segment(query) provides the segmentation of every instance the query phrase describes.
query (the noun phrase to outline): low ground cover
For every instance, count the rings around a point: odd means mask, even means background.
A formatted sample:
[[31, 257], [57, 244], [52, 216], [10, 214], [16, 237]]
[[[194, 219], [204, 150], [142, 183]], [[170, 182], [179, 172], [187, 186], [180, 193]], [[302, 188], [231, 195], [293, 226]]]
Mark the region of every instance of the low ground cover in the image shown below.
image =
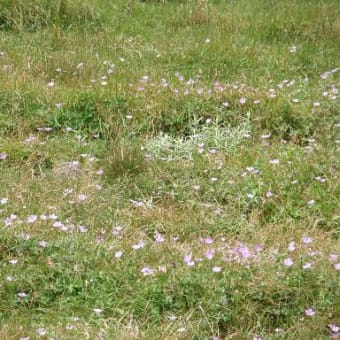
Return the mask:
[[340, 7], [337, 1], [98, 1], [0, 1], [0, 338], [5, 339], [325, 339], [339, 337], [339, 143]]

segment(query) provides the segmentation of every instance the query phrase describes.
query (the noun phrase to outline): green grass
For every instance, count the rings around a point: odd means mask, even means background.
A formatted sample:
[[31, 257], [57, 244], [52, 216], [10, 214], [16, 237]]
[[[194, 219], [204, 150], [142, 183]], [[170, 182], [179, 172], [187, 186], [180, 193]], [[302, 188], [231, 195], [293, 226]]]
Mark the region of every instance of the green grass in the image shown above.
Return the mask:
[[310, 1], [169, 1], [88, 1], [0, 0], [0, 339], [9, 339], [225, 339], [327, 339], [335, 335], [339, 321], [339, 162], [340, 6], [336, 0]]

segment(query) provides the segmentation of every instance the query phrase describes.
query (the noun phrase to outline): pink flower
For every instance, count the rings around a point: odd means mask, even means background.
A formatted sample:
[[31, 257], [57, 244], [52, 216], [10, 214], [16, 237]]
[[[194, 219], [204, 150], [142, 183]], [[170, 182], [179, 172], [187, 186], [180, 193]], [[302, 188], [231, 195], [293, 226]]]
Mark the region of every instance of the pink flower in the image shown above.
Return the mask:
[[53, 213], [49, 215], [48, 218], [54, 220], [56, 220], [58, 218], [56, 214]]
[[38, 334], [41, 336], [43, 336], [47, 334], [47, 330], [44, 328], [39, 328], [38, 330]]
[[64, 226], [64, 223], [60, 222], [62, 221], [57, 221], [55, 222], [54, 222], [52, 226], [56, 228], [60, 228]]
[[340, 270], [340, 263], [336, 263], [334, 266], [334, 267], [336, 270]]
[[252, 255], [249, 249], [246, 245], [240, 245], [239, 247], [235, 248], [235, 252], [237, 253], [242, 257], [240, 258], [246, 259], [252, 256]]
[[309, 308], [305, 310], [305, 315], [308, 316], [314, 316], [315, 314], [315, 310], [311, 308]]
[[308, 262], [304, 264], [302, 268], [305, 269], [310, 269], [312, 266], [312, 264]]
[[246, 98], [244, 97], [242, 97], [239, 102], [241, 103], [239, 104], [243, 104], [242, 105], [246, 103]]
[[141, 269], [141, 273], [142, 272], [144, 276], [148, 276], [153, 274], [154, 272], [155, 271], [151, 268], [149, 267], [145, 267]]
[[284, 266], [289, 267], [291, 267], [294, 263], [293, 259], [291, 258], [285, 258], [283, 262]]
[[272, 197], [273, 195], [274, 194], [270, 191], [266, 192], [265, 196], [268, 198]]
[[308, 244], [313, 242], [313, 239], [311, 237], [307, 236], [303, 236], [301, 240], [302, 240], [303, 243]]
[[165, 241], [165, 239], [163, 235], [156, 231], [154, 235], [155, 242], [161, 243]]
[[185, 262], [187, 266], [192, 266], [196, 263], [192, 260], [192, 254], [188, 254], [190, 255], [185, 255], [184, 258], [184, 262]]
[[33, 223], [38, 220], [36, 219], [39, 218], [35, 215], [30, 215], [29, 217], [28, 215], [27, 222], [32, 223]]
[[141, 240], [136, 244], [132, 245], [132, 248], [136, 250], [139, 249], [143, 248], [145, 246], [145, 242], [142, 240]]
[[8, 156], [6, 152], [1, 152], [0, 155], [0, 160], [6, 160], [7, 156]]
[[86, 200], [87, 196], [83, 194], [79, 194], [77, 197], [78, 202], [82, 202], [82, 201]]
[[82, 225], [79, 225], [78, 228], [79, 232], [84, 233], [85, 233], [89, 230], [84, 226]]
[[330, 324], [328, 325], [330, 329], [333, 333], [338, 333], [340, 331], [340, 327], [334, 324]]
[[201, 243], [207, 244], [211, 244], [215, 241], [209, 236], [205, 238], [200, 240], [203, 242]]
[[206, 258], [209, 260], [211, 260], [214, 256], [215, 254], [215, 250], [211, 249], [208, 249], [205, 254]]
[[161, 265], [159, 266], [158, 267], [158, 271], [162, 273], [166, 273], [167, 269], [166, 270], [166, 266]]
[[338, 256], [337, 254], [329, 254], [329, 261], [331, 262], [335, 262], [337, 260]]

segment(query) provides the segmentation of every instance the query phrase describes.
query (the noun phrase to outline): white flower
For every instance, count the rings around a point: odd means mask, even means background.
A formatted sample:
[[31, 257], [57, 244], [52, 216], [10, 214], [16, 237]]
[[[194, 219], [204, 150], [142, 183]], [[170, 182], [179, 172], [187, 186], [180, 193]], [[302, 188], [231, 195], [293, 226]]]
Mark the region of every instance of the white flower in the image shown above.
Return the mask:
[[272, 159], [274, 160], [270, 160], [269, 163], [275, 165], [277, 165], [281, 162], [277, 159]]
[[2, 198], [1, 197], [0, 204], [3, 205], [8, 203], [8, 198], [6, 197]]
[[16, 295], [20, 298], [24, 298], [28, 296], [27, 294], [23, 292], [20, 292]]
[[40, 328], [38, 329], [38, 333], [41, 337], [42, 336], [46, 335], [47, 331], [45, 328]]
[[312, 266], [312, 264], [308, 262], [303, 265], [303, 269], [310, 269]]
[[219, 266], [214, 266], [212, 269], [213, 272], [218, 273], [216, 272], [221, 272], [222, 268]]
[[82, 202], [82, 201], [86, 200], [87, 196], [83, 194], [79, 194], [77, 197], [78, 202]]
[[123, 251], [119, 251], [115, 252], [115, 258], [119, 258], [123, 255]]
[[292, 47], [291, 45], [290, 52], [292, 53], [296, 53], [297, 49], [297, 48], [294, 44]]
[[39, 245], [44, 248], [45, 247], [49, 246], [48, 245], [48, 242], [47, 242], [43, 240], [41, 240], [40, 242], [39, 240]]
[[293, 252], [296, 248], [296, 243], [293, 241], [291, 241], [288, 246], [288, 248], [287, 246], [288, 251]]

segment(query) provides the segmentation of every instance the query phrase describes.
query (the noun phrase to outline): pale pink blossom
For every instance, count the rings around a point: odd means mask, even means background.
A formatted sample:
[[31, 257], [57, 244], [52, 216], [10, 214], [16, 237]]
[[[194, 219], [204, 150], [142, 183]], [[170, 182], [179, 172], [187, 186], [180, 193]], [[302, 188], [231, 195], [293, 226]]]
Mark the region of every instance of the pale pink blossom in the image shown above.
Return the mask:
[[241, 97], [239, 101], [241, 105], [244, 105], [246, 103], [246, 99], [247, 98], [243, 97], [242, 98]]
[[314, 309], [310, 308], [309, 308], [305, 310], [305, 315], [308, 316], [314, 316], [316, 312], [315, 311]]
[[305, 269], [310, 269], [312, 266], [312, 264], [308, 262], [304, 264], [303, 264], [302, 268]]
[[205, 244], [211, 244], [215, 241], [209, 236], [203, 239], [201, 239], [201, 242]]
[[158, 232], [156, 231], [154, 235], [155, 242], [160, 243], [164, 242], [165, 240], [164, 236]]
[[145, 267], [141, 269], [141, 273], [142, 272], [144, 276], [148, 276], [153, 274], [154, 272], [155, 271], [151, 268], [149, 267]]
[[289, 267], [291, 267], [294, 263], [293, 259], [291, 258], [285, 258], [283, 262], [284, 266]]
[[340, 327], [334, 324], [330, 324], [328, 325], [330, 329], [333, 333], [338, 333], [340, 331]]
[[329, 261], [331, 262], [335, 262], [337, 260], [338, 256], [337, 254], [329, 254]]
[[167, 269], [166, 266], [161, 265], [159, 266], [158, 267], [158, 271], [162, 273], [166, 273]]
[[141, 240], [136, 244], [132, 245], [132, 248], [136, 250], [139, 249], [143, 248], [145, 246], [145, 242], [142, 240]]
[[287, 248], [289, 252], [293, 252], [296, 248], [296, 243], [293, 241], [291, 241], [288, 246]]
[[205, 253], [205, 257], [209, 260], [210, 260], [214, 257], [215, 253], [215, 250], [213, 249], [208, 249]]
[[313, 239], [311, 237], [307, 236], [303, 236], [301, 239], [302, 242], [306, 244], [309, 244], [313, 242]]
[[28, 215], [27, 222], [29, 223], [33, 223], [37, 221], [38, 217], [35, 215], [30, 215], [29, 217]]
[[46, 329], [41, 327], [41, 328], [38, 329], [38, 334], [41, 336], [43, 336], [47, 334], [47, 330]]
[[192, 266], [196, 263], [192, 260], [192, 254], [188, 254], [190, 255], [185, 255], [184, 258], [184, 262], [185, 262], [187, 266]]

